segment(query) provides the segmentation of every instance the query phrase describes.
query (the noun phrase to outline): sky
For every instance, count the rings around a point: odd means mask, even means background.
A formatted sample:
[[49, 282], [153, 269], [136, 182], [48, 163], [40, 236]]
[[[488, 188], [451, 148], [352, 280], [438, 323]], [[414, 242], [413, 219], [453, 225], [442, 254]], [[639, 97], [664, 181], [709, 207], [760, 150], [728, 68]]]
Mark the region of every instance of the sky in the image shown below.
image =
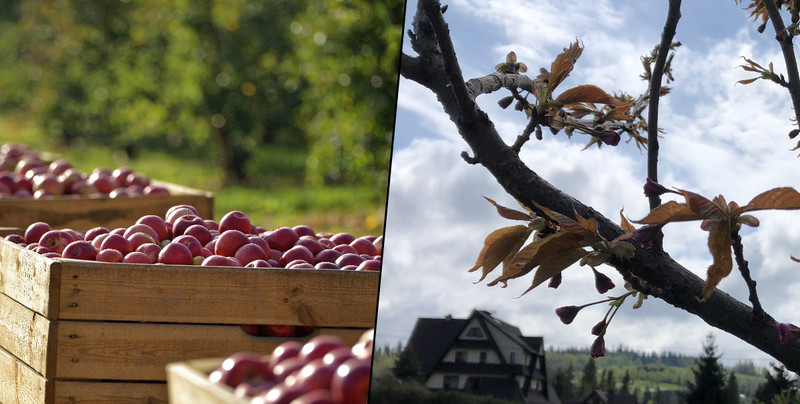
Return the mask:
[[[510, 282], [507, 288], [478, 283], [479, 273], [470, 273], [486, 236], [494, 229], [518, 223], [500, 218], [484, 196], [510, 207], [517, 206], [484, 167], [466, 164], [459, 153], [470, 150], [430, 90], [401, 77], [392, 161], [376, 339], [378, 346], [404, 344], [419, 317], [467, 317], [473, 309], [488, 310], [496, 317], [519, 327], [524, 335], [544, 337], [546, 348], [588, 347], [595, 338], [589, 331], [605, 314], [606, 306], [584, 308], [571, 325], [563, 325], [553, 311], [558, 307], [599, 300], [589, 267], [568, 267], [559, 290], [542, 287], [521, 296], [530, 283], [530, 276]], [[659, 126], [664, 132], [660, 140], [659, 179], [663, 185], [692, 191], [710, 198], [720, 194], [743, 205], [760, 192], [779, 186], [797, 187], [800, 161], [790, 138], [792, 110], [787, 92], [776, 84], [760, 81], [745, 86], [735, 82], [753, 76], [738, 67], [746, 56], [766, 66], [772, 60], [777, 72], [786, 71], [773, 31], [760, 34], [744, 5], [732, 1], [684, 2], [675, 40], [682, 42], [673, 60], [673, 92], [661, 100]], [[585, 48], [571, 75], [559, 88], [590, 83], [607, 90], [637, 95], [646, 90], [640, 59], [659, 42], [666, 15], [667, 1], [452, 0], [445, 14], [465, 79], [488, 75], [511, 49], [532, 73], [549, 66], [553, 58], [577, 38]], [[618, 218], [621, 207], [629, 219], [642, 219], [649, 209], [642, 190], [646, 175], [646, 155], [624, 139], [619, 146], [583, 149], [589, 137], [577, 134], [570, 139], [562, 133], [529, 142], [522, 148], [521, 159], [546, 180], [611, 218]], [[621, 345], [634, 350], [700, 355], [706, 335], [712, 333], [727, 366], [747, 359], [765, 368], [772, 359], [749, 345], [660, 300], [651, 297], [637, 310], [627, 301], [609, 327], [605, 340], [609, 350]], [[755, 212], [762, 224], [758, 229], [743, 231], [744, 253], [758, 286], [763, 307], [780, 322], [800, 323], [795, 297], [800, 296], [800, 266], [789, 258], [800, 253], [800, 212]], [[695, 222], [666, 226], [664, 248], [676, 260], [703, 278], [711, 260], [706, 244], [706, 235]], [[511, 144], [527, 123], [522, 113], [501, 110], [495, 102], [508, 94], [501, 92], [477, 98], [506, 141]], [[747, 303], [744, 281], [734, 273], [719, 284], [719, 288]], [[598, 269], [618, 285], [607, 294], [616, 297], [624, 293], [622, 277], [607, 265]], [[410, 29], [417, 2], [409, 0], [404, 32]], [[405, 36], [403, 52], [415, 56]]]

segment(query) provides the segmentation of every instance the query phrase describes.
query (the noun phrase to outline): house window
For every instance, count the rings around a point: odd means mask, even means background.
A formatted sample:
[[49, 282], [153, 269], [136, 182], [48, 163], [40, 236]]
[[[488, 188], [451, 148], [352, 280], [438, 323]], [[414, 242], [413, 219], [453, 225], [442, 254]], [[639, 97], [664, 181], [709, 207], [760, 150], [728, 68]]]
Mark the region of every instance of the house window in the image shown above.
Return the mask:
[[516, 363], [515, 352], [511, 352], [509, 356], [509, 362], [510, 364], [514, 364]]
[[456, 351], [455, 354], [455, 362], [458, 363], [462, 363], [467, 362], [467, 352], [465, 351]]
[[446, 390], [457, 390], [459, 386], [459, 377], [456, 375], [447, 375], [449, 376], [444, 376], [444, 384], [443, 388]]
[[479, 359], [481, 364], [486, 363], [487, 357], [487, 353], [485, 352], [480, 352], [480, 357]]
[[479, 327], [472, 327], [468, 329], [466, 336], [469, 337], [481, 338], [484, 336], [483, 333]]

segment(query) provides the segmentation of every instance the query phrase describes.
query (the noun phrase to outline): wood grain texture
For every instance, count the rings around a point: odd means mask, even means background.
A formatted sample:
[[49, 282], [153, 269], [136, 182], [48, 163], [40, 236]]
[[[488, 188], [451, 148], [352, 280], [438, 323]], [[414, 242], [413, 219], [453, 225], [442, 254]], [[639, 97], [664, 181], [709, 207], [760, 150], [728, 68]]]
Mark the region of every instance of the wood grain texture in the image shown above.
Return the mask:
[[[195, 359], [225, 357], [240, 350], [268, 354], [288, 338], [256, 337], [245, 334], [238, 325], [210, 325], [143, 323], [119, 323], [72, 321], [60, 321], [58, 329], [58, 362], [56, 366], [56, 379], [89, 379], [166, 381], [166, 364]], [[337, 335], [352, 346], [365, 330], [328, 328], [319, 330], [299, 340], [304, 341], [320, 334]]]
[[54, 404], [73, 404], [77, 403], [86, 404], [168, 404], [168, 391], [165, 383], [144, 383], [128, 382], [124, 383], [110, 382], [55, 381], [54, 386]]
[[54, 377], [55, 355], [55, 322], [51, 321], [10, 298], [4, 294], [0, 294], [0, 346], [11, 354], [18, 358], [44, 377]]
[[53, 386], [43, 377], [5, 350], [0, 349], [0, 403], [12, 403], [39, 404], [52, 402], [53, 394]]
[[0, 292], [10, 297], [39, 314], [52, 319], [57, 319], [58, 304], [60, 265], [57, 261], [47, 258], [0, 238]]
[[189, 204], [195, 206], [203, 218], [213, 218], [213, 193], [159, 181], [153, 180], [153, 184], [164, 186], [171, 191], [171, 195], [121, 198], [90, 198], [73, 195], [68, 195], [47, 199], [0, 199], [0, 226], [26, 228], [32, 223], [40, 221], [48, 223], [52, 228], [71, 228], [82, 232], [98, 225], [110, 228], [131, 226], [142, 215], [153, 214], [163, 217], [169, 207], [180, 204]]
[[60, 319], [204, 323], [208, 324], [278, 324], [370, 328], [374, 326], [376, 315], [379, 273], [327, 270], [303, 270], [277, 269], [255, 270], [247, 268], [114, 264], [62, 260], [61, 276]]

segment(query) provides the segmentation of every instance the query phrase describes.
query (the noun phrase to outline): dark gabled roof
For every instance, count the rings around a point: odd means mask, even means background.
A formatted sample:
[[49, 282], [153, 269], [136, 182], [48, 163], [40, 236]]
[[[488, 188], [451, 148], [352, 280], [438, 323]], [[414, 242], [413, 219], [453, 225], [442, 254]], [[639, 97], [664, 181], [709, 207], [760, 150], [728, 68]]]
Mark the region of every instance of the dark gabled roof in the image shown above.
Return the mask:
[[[449, 316], [442, 318], [418, 318], [407, 344], [417, 355], [420, 362], [420, 369], [425, 378], [429, 376], [434, 367], [454, 344], [454, 342], [468, 324], [472, 318], [477, 318], [484, 328], [493, 327], [498, 329], [530, 353], [536, 355], [543, 345], [543, 337], [524, 337], [518, 328], [495, 318], [488, 311], [474, 310], [468, 319], [455, 319]], [[497, 350], [496, 344], [492, 341], [458, 341], [455, 345], [467, 347], [473, 344], [480, 345], [488, 344]]]
[[434, 366], [446, 353], [451, 343], [459, 334], [469, 320], [463, 319], [441, 318], [418, 318], [407, 344], [417, 355], [420, 362], [420, 367], [421, 373], [427, 377]]

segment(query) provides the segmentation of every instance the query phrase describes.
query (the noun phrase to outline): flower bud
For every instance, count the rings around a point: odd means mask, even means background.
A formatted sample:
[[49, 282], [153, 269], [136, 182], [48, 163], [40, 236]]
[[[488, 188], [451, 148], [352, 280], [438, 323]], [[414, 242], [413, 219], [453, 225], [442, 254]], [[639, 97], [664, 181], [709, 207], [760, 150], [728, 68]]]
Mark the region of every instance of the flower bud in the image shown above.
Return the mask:
[[560, 319], [564, 324], [570, 324], [574, 319], [582, 307], [571, 305], [573, 306], [566, 306], [555, 309], [555, 312]]
[[562, 275], [563, 274], [559, 273], [550, 278], [548, 285], [549, 288], [557, 289], [560, 285], [562, 280]]
[[604, 337], [600, 334], [593, 343], [590, 350], [590, 354], [592, 358], [605, 357], [605, 348]]
[[609, 130], [603, 130], [598, 133], [597, 136], [602, 142], [611, 146], [617, 146], [621, 139], [620, 134], [615, 131]]
[[661, 195], [665, 193], [678, 193], [678, 192], [668, 189], [654, 181], [648, 177], [645, 184], [643, 188], [645, 196], [649, 197], [653, 196], [657, 196]]
[[593, 267], [592, 267], [595, 277], [595, 286], [597, 290], [600, 294], [603, 294], [614, 288], [615, 286], [612, 280], [607, 276], [603, 274], [598, 271]]
[[602, 335], [603, 332], [607, 324], [605, 319], [604, 319], [599, 322], [592, 328], [591, 333], [593, 335], [598, 336]]
[[784, 323], [778, 323], [777, 326], [779, 334], [779, 338], [781, 343], [786, 344], [790, 343], [796, 340], [800, 335], [800, 328], [792, 324]]
[[633, 233], [633, 239], [637, 241], [641, 248], [648, 249], [652, 247], [652, 244], [656, 236], [660, 230], [663, 224], [657, 225], [647, 225], [635, 230]]

